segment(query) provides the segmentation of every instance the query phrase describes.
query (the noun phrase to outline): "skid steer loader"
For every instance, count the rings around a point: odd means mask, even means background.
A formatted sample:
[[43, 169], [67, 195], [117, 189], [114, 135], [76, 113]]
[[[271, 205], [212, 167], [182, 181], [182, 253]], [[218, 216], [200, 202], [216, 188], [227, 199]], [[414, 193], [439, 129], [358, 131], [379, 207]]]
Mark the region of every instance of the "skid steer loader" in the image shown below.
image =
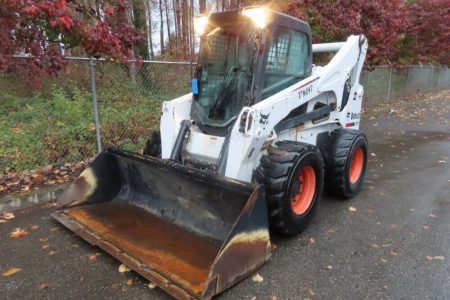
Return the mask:
[[[324, 186], [333, 194], [345, 198], [354, 197], [363, 183], [367, 157], [367, 139], [359, 129], [363, 88], [358, 81], [368, 48], [365, 36], [349, 36], [345, 42], [312, 45], [310, 25], [287, 15], [262, 7], [249, 7], [238, 10], [195, 17], [195, 30], [201, 37], [198, 65], [192, 80], [192, 93], [163, 103], [160, 132], [152, 134], [143, 155], [110, 147], [101, 153], [58, 200], [61, 206], [53, 215], [57, 220], [92, 244], [100, 247], [175, 297], [208, 299], [248, 276], [263, 264], [270, 256], [269, 227], [284, 234], [295, 235], [305, 228], [311, 220]], [[326, 66], [312, 65], [312, 53], [337, 52]]]

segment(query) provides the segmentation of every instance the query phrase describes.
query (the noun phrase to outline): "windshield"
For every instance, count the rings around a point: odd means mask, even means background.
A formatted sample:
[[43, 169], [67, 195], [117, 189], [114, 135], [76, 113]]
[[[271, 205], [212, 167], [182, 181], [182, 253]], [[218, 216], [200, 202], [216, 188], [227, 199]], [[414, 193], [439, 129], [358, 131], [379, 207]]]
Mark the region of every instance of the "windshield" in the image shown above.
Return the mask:
[[246, 93], [250, 88], [252, 78], [253, 62], [253, 48], [255, 31], [253, 26], [249, 26], [248, 23], [233, 23], [219, 26], [213, 29], [202, 38], [199, 61], [199, 66], [201, 66], [201, 71], [198, 76], [199, 90], [195, 103], [195, 111], [201, 123], [210, 126], [224, 126], [230, 123], [237, 116], [244, 105], [244, 101]]

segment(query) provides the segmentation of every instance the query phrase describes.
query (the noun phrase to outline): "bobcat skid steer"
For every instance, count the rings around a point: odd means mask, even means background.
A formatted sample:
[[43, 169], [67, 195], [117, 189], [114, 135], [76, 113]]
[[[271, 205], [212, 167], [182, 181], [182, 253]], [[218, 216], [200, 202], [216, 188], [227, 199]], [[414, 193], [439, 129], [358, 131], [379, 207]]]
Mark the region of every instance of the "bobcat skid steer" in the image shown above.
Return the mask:
[[[368, 48], [365, 36], [349, 36], [345, 42], [312, 45], [310, 27], [305, 22], [263, 7], [249, 7], [239, 10], [200, 16], [195, 19], [195, 28], [201, 39], [199, 58], [192, 84], [192, 93], [163, 103], [160, 131], [151, 135], [143, 155], [114, 148], [110, 148], [98, 155], [90, 167], [85, 170], [59, 199], [60, 209], [53, 214], [54, 218], [92, 244], [100, 247], [175, 297], [208, 299], [248, 276], [260, 267], [270, 256], [269, 227], [287, 235], [295, 235], [305, 228], [311, 220], [324, 186], [335, 195], [347, 198], [355, 196], [363, 183], [367, 157], [367, 139], [359, 129], [363, 88], [358, 81]], [[317, 52], [337, 52], [326, 66], [312, 65], [312, 54]]]

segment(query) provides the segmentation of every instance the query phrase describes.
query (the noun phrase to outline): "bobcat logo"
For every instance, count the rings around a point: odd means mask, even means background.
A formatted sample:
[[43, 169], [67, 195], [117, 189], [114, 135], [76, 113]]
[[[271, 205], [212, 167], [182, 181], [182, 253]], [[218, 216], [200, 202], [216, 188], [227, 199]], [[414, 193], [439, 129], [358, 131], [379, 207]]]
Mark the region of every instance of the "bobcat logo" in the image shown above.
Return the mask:
[[260, 119], [259, 123], [263, 125], [267, 125], [269, 122], [268, 117], [269, 119], [270, 113], [266, 115], [265, 115], [261, 113], [260, 114]]

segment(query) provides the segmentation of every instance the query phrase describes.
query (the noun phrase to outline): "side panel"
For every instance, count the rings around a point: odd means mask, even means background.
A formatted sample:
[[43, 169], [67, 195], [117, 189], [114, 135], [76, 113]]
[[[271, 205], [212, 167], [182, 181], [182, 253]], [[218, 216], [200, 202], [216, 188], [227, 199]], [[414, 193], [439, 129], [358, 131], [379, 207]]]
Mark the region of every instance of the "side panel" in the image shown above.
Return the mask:
[[359, 129], [360, 124], [363, 93], [364, 91], [362, 86], [359, 84], [355, 84], [352, 89], [350, 93], [349, 99], [347, 104], [342, 111], [339, 116], [339, 121], [343, 127], [354, 129]]
[[190, 119], [190, 114], [192, 102], [192, 93], [180, 97], [171, 101], [164, 101], [162, 108], [162, 114], [160, 124], [162, 153], [161, 157], [164, 159], [169, 159], [177, 136], [180, 126], [181, 121], [185, 119]]
[[189, 139], [185, 146], [185, 150], [188, 158], [202, 161], [203, 162], [214, 164], [216, 163], [220, 153], [225, 137], [213, 136], [205, 134], [199, 132], [194, 125], [190, 134]]

